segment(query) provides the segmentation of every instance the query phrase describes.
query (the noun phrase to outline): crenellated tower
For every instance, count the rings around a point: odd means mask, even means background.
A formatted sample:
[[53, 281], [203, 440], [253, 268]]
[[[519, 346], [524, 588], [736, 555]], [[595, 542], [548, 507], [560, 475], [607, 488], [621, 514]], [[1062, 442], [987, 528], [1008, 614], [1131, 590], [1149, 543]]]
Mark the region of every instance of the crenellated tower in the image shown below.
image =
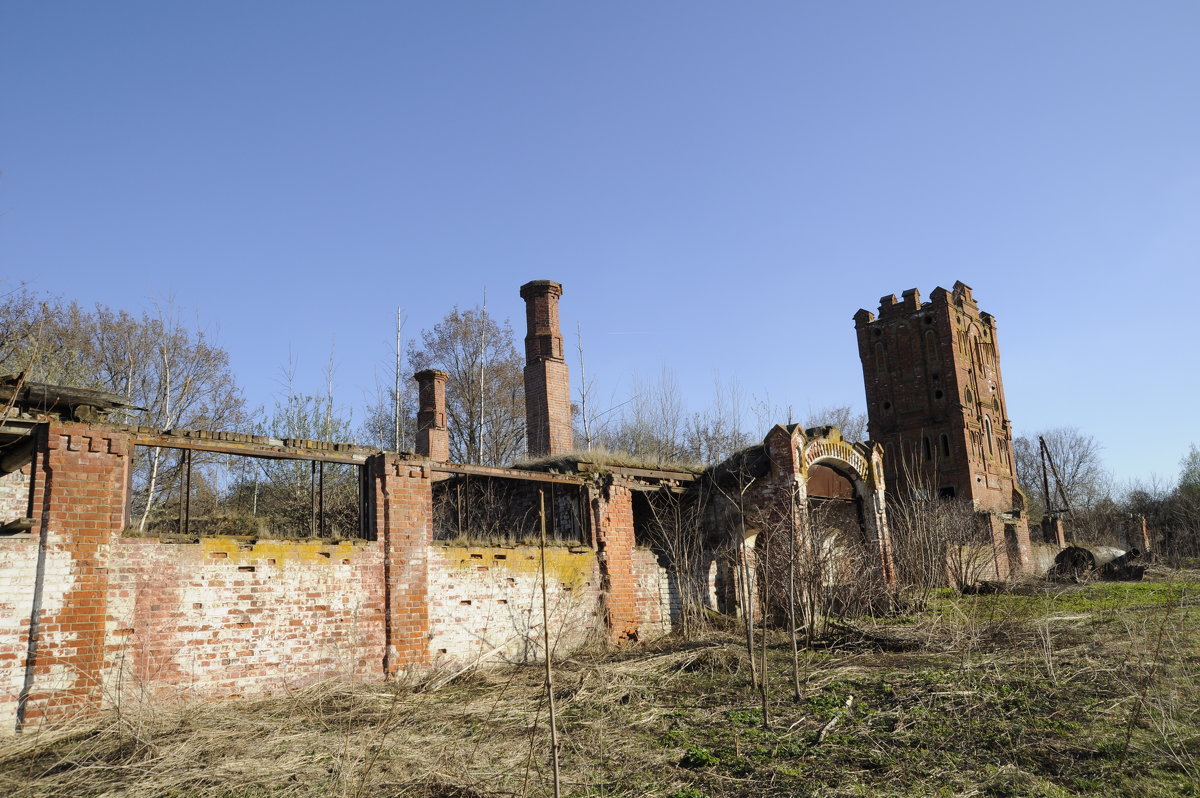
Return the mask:
[[1004, 542], [1014, 568], [1029, 568], [1027, 519], [1023, 518], [1024, 498], [1016, 484], [1011, 428], [1000, 370], [995, 318], [979, 309], [969, 286], [956, 281], [951, 292], [938, 286], [923, 304], [916, 288], [904, 291], [899, 301], [893, 294], [880, 299], [879, 315], [860, 309], [854, 316], [864, 377], [871, 440], [884, 444], [887, 482], [899, 494], [969, 499], [980, 513], [986, 514]]

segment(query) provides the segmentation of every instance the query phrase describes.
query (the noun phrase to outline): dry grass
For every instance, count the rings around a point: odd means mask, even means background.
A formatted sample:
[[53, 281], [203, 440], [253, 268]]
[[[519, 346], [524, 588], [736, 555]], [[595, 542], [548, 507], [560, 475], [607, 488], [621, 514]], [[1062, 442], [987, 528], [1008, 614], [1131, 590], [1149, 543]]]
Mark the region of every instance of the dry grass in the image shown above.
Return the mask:
[[575, 473], [579, 464], [602, 466], [679, 471], [700, 474], [706, 468], [701, 464], [658, 457], [639, 456], [598, 447], [588, 450], [579, 450], [516, 462], [512, 467], [530, 470], [555, 471], [562, 473]]
[[[1192, 574], [1159, 572], [1154, 582], [1030, 590], [1027, 594], [936, 598], [927, 610], [903, 617], [836, 625], [801, 657], [802, 700], [791, 700], [790, 649], [781, 635], [770, 647], [771, 727], [764, 730], [744, 651], [732, 631], [715, 631], [697, 642], [664, 641], [630, 650], [577, 655], [556, 665], [556, 690], [563, 740], [564, 794], [605, 796], [862, 795], [1197, 795], [1200, 782], [1200, 724], [1196, 665], [1200, 660], [1200, 587]], [[108, 714], [72, 730], [32, 732], [0, 744], [0, 794], [18, 796], [492, 796], [549, 794], [548, 749], [540, 668], [508, 667], [462, 675], [430, 674], [424, 681], [380, 685], [322, 684], [269, 700], [218, 703]]]

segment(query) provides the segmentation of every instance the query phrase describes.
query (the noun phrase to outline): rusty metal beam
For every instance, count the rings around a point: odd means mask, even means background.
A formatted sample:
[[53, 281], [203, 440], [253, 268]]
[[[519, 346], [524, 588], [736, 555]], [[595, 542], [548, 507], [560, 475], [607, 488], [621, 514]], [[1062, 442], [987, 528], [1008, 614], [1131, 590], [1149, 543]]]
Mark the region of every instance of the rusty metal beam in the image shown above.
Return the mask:
[[223, 440], [175, 435], [167, 433], [138, 433], [132, 436], [133, 444], [196, 451], [204, 451], [276, 459], [302, 460], [363, 465], [374, 452], [354, 451], [341, 451], [334, 449], [311, 449], [270, 444]]

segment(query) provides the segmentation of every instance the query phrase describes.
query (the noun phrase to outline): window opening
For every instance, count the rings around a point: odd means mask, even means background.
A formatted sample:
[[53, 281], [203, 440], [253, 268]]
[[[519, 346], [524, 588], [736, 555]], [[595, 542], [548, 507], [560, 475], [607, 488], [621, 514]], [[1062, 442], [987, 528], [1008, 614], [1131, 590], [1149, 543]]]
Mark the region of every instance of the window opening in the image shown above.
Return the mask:
[[371, 530], [364, 510], [368, 495], [364, 464], [297, 458], [279, 458], [138, 444], [134, 448], [131, 500], [125, 535], [198, 537], [224, 535], [287, 539], [343, 539], [370, 538]]

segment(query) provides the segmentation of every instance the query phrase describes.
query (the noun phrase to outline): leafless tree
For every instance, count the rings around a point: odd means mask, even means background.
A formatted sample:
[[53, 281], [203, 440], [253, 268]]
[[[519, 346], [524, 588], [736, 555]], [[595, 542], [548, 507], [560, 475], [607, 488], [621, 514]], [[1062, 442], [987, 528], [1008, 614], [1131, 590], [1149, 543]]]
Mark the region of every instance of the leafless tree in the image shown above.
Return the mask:
[[[1111, 478], [1104, 467], [1101, 455], [1101, 445], [1095, 438], [1074, 427], [1058, 427], [1037, 432], [1031, 435], [1018, 437], [1013, 443], [1017, 479], [1026, 494], [1044, 504], [1039, 438], [1044, 439], [1071, 507], [1077, 512], [1084, 512], [1093, 508], [1102, 500], [1111, 496]], [[1055, 491], [1055, 477], [1050, 474], [1051, 504], [1060, 509], [1053, 495]]]
[[482, 306], [463, 311], [455, 307], [436, 325], [408, 343], [406, 373], [399, 374], [401, 359], [393, 354], [395, 365], [389, 368], [389, 386], [378, 385], [359, 432], [364, 442], [382, 449], [411, 450], [416, 427], [417, 387], [411, 374], [430, 367], [448, 372], [447, 407], [451, 460], [502, 466], [510, 465], [524, 454], [524, 395], [522, 362], [514, 346], [513, 332], [507, 321], [498, 324]]

